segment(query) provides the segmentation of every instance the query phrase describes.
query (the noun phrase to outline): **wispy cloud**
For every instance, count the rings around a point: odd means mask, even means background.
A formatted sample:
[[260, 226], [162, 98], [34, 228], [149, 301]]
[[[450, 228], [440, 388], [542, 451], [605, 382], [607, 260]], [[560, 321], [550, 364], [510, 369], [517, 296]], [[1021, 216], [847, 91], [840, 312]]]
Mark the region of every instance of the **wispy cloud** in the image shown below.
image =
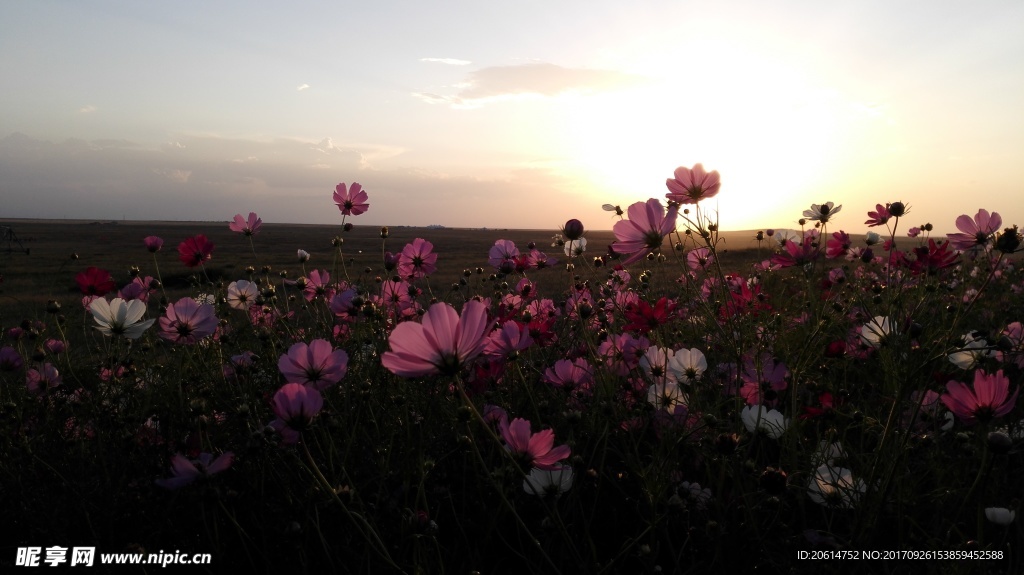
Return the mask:
[[600, 92], [620, 89], [647, 81], [644, 77], [612, 70], [568, 68], [548, 63], [529, 63], [520, 65], [487, 67], [469, 73], [466, 80], [456, 85], [459, 91], [452, 95], [418, 92], [412, 95], [431, 104], [446, 103], [454, 107], [467, 108], [478, 107], [489, 102], [526, 97], [554, 97], [566, 94]]
[[471, 61], [459, 59], [449, 58], [421, 58], [419, 61], [423, 62], [438, 63], [449, 65], [458, 66], [463, 66], [468, 65], [472, 63]]
[[91, 105], [86, 105], [79, 108], [78, 111], [79, 113], [88, 114], [93, 113], [97, 111], [97, 106]]
[[297, 92], [298, 91], [304, 91], [309, 89], [310, 85], [306, 83], [304, 83], [296, 87]]

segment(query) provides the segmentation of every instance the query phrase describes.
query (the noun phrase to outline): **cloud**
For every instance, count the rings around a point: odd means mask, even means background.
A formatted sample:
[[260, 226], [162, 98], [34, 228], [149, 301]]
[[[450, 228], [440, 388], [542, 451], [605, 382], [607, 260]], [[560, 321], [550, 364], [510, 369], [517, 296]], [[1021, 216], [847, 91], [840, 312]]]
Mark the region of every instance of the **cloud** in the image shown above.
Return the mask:
[[302, 91], [306, 90], [310, 88], [310, 84], [304, 83], [296, 87], [297, 92], [298, 91]]
[[459, 91], [453, 95], [418, 92], [412, 95], [431, 104], [446, 103], [456, 107], [478, 107], [489, 102], [526, 97], [554, 97], [566, 94], [601, 92], [626, 88], [647, 81], [644, 77], [611, 70], [568, 68], [548, 63], [530, 63], [520, 65], [487, 67], [471, 72], [464, 82], [457, 85]]
[[164, 177], [173, 182], [180, 183], [187, 183], [191, 174], [191, 170], [170, 169], [163, 168], [159, 169], [154, 169], [153, 172]]
[[87, 114], [93, 113], [97, 111], [97, 107], [93, 105], [86, 105], [78, 109], [79, 114], [80, 113]]
[[457, 66], [461, 66], [468, 65], [472, 63], [471, 61], [458, 59], [448, 58], [422, 58], [418, 61], [424, 62], [439, 63], [449, 65]]

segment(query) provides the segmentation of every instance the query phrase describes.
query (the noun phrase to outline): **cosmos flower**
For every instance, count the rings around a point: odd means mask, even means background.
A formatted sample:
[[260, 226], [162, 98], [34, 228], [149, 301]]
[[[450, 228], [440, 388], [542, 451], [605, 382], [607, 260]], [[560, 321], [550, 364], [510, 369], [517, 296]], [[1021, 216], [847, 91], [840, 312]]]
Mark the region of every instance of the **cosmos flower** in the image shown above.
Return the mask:
[[523, 481], [524, 492], [540, 497], [549, 496], [557, 497], [572, 488], [574, 480], [574, 473], [572, 467], [564, 465], [548, 470], [534, 467]]
[[179, 244], [178, 248], [180, 261], [187, 267], [195, 267], [211, 259], [214, 244], [207, 239], [205, 235], [200, 234], [192, 238], [188, 238]]
[[57, 387], [62, 384], [62, 379], [57, 369], [51, 363], [44, 363], [43, 365], [29, 369], [26, 373], [26, 383], [29, 393], [37, 397], [44, 395], [49, 390]]
[[529, 421], [521, 418], [517, 418], [509, 422], [502, 422], [500, 431], [508, 450], [515, 455], [520, 457], [531, 466], [545, 470], [553, 470], [561, 467], [556, 463], [567, 458], [572, 452], [566, 444], [554, 448], [554, 432], [549, 428], [536, 433], [531, 433], [531, 425]]
[[990, 507], [985, 509], [985, 517], [991, 522], [1002, 526], [1006, 526], [1013, 522], [1015, 518], [1015, 511], [1005, 508]]
[[982, 250], [989, 244], [992, 237], [999, 229], [1002, 223], [1001, 216], [995, 212], [990, 213], [984, 209], [980, 209], [973, 219], [966, 214], [958, 217], [955, 224], [961, 233], [947, 235], [955, 250], [976, 252]]
[[811, 208], [803, 212], [804, 217], [813, 221], [819, 221], [822, 223], [827, 223], [831, 218], [834, 215], [842, 209], [842, 205], [836, 207], [832, 201], [821, 204], [812, 204]]
[[965, 384], [958, 381], [948, 381], [946, 393], [942, 395], [941, 400], [961, 421], [968, 425], [973, 425], [980, 421], [986, 422], [994, 418], [1005, 416], [1014, 408], [1019, 389], [1009, 396], [1009, 380], [1000, 369], [993, 375], [979, 369], [974, 374], [973, 391]]
[[288, 383], [280, 388], [275, 394], [271, 402], [272, 409], [277, 418], [268, 425], [282, 435], [282, 444], [293, 444], [297, 442], [301, 432], [308, 428], [323, 406], [323, 398], [320, 392], [314, 387], [309, 387], [296, 383]]
[[464, 305], [461, 317], [450, 304], [441, 302], [433, 304], [423, 315], [422, 323], [408, 322], [400, 323], [389, 336], [390, 351], [384, 353], [381, 359], [383, 366], [401, 377], [417, 377], [436, 374], [453, 375], [459, 373], [464, 366], [481, 354], [487, 342], [486, 336], [490, 329], [485, 304], [471, 299]]
[[103, 295], [115, 289], [116, 285], [111, 276], [110, 271], [91, 266], [76, 275], [75, 280], [83, 294], [99, 296]]
[[488, 260], [490, 265], [502, 272], [507, 273], [511, 272], [515, 267], [515, 260], [519, 257], [520, 253], [514, 242], [510, 240], [500, 239], [489, 249]]
[[201, 478], [205, 478], [229, 469], [234, 461], [234, 453], [226, 452], [215, 458], [209, 453], [200, 453], [198, 460], [190, 460], [180, 453], [175, 454], [171, 460], [172, 477], [165, 479], [159, 479], [155, 482], [158, 486], [171, 490], [178, 489], [192, 483]]
[[661, 246], [665, 236], [675, 230], [675, 222], [678, 211], [678, 205], [671, 205], [667, 211], [657, 199], [652, 198], [645, 202], [636, 202], [628, 208], [628, 219], [617, 221], [612, 228], [617, 239], [610, 247], [614, 253], [627, 256], [622, 263], [627, 265], [637, 261]]
[[136, 339], [157, 320], [154, 319], [141, 320], [147, 309], [146, 303], [138, 299], [127, 301], [120, 298], [115, 298], [109, 302], [102, 298], [98, 298], [91, 303], [89, 308], [97, 325], [95, 326], [102, 334], [110, 336], [123, 336], [128, 339]]
[[262, 219], [258, 217], [256, 213], [250, 212], [247, 219], [240, 214], [236, 214], [233, 221], [229, 223], [230, 230], [236, 232], [241, 233], [246, 236], [253, 236], [258, 233], [262, 224]]
[[321, 391], [341, 380], [347, 372], [348, 358], [348, 353], [341, 349], [334, 350], [330, 342], [322, 339], [315, 339], [308, 344], [300, 342], [291, 346], [286, 354], [282, 354], [279, 359], [278, 366], [287, 383], [297, 383], [313, 387]]
[[669, 192], [666, 196], [668, 200], [677, 204], [695, 204], [703, 199], [715, 196], [720, 188], [720, 177], [718, 171], [706, 172], [699, 162], [691, 168], [679, 167], [674, 171], [674, 179], [667, 179], [666, 182]]
[[227, 292], [227, 302], [231, 308], [239, 310], [248, 310], [250, 306], [254, 303], [259, 294], [258, 286], [254, 282], [250, 282], [246, 280], [238, 280], [229, 284]]
[[218, 322], [213, 306], [208, 304], [200, 304], [188, 296], [168, 307], [165, 316], [159, 318], [159, 323], [161, 330], [160, 337], [174, 343], [183, 344], [192, 344], [215, 332]]
[[668, 368], [677, 382], [687, 384], [700, 379], [703, 373], [707, 370], [708, 364], [703, 352], [695, 348], [688, 349], [684, 348], [675, 351], [668, 363]]
[[758, 431], [764, 432], [771, 438], [776, 439], [782, 435], [788, 427], [789, 421], [778, 411], [773, 409], [769, 410], [762, 405], [749, 405], [744, 407], [741, 413], [741, 418], [746, 429], [751, 432]]
[[869, 219], [864, 222], [870, 227], [885, 225], [891, 216], [888, 206], [884, 206], [881, 204], [876, 204], [876, 208], [875, 211], [868, 212]]
[[866, 490], [866, 485], [863, 480], [853, 478], [852, 472], [848, 469], [836, 467], [829, 464], [824, 464], [816, 469], [814, 475], [808, 483], [808, 496], [818, 504], [838, 508], [852, 508], [858, 501], [860, 497]]
[[888, 317], [880, 316], [876, 316], [860, 328], [860, 334], [861, 341], [870, 347], [877, 348], [883, 344], [886, 338], [890, 336], [893, 332], [892, 326]]
[[160, 250], [164, 242], [162, 238], [155, 236], [148, 236], [143, 240], [146, 247], [149, 252], [154, 253]]
[[366, 212], [369, 207], [367, 203], [368, 196], [359, 183], [354, 182], [348, 190], [345, 183], [339, 183], [336, 187], [333, 198], [341, 213], [346, 216], [351, 215], [355, 216]]
[[401, 277], [406, 279], [415, 278], [422, 278], [433, 274], [436, 270], [437, 253], [433, 253], [433, 244], [421, 238], [416, 238], [410, 243], [406, 245], [401, 253], [398, 264], [398, 272]]

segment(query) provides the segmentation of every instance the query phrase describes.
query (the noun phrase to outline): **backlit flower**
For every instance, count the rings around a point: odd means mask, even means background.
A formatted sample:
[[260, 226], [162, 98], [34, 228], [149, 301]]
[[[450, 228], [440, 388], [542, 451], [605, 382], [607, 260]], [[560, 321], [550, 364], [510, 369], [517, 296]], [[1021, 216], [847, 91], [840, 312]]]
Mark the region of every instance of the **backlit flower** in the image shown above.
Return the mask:
[[834, 214], [838, 213], [842, 209], [842, 205], [836, 207], [833, 202], [827, 202], [823, 204], [812, 204], [811, 208], [803, 212], [804, 217], [813, 221], [819, 221], [826, 224]]
[[771, 438], [776, 439], [782, 435], [788, 427], [789, 421], [778, 411], [774, 409], [768, 410], [762, 405], [749, 405], [744, 407], [741, 413], [741, 419], [746, 429], [751, 432], [758, 431], [764, 432]]
[[398, 265], [398, 272], [401, 277], [406, 279], [415, 278], [421, 278], [433, 274], [436, 270], [437, 253], [433, 253], [433, 244], [421, 238], [416, 238], [410, 243], [406, 245], [401, 253]]
[[683, 348], [676, 351], [668, 363], [668, 368], [675, 378], [678, 383], [689, 383], [693, 381], [698, 380], [707, 369], [708, 365], [705, 356], [699, 349], [693, 348], [689, 349]]
[[953, 245], [954, 249], [961, 251], [979, 251], [988, 245], [993, 234], [998, 231], [1002, 223], [1001, 216], [995, 212], [990, 213], [984, 209], [980, 209], [973, 219], [967, 215], [962, 215], [957, 218], [956, 225], [961, 233], [947, 234], [948, 238]]
[[129, 339], [136, 339], [157, 320], [154, 319], [141, 320], [147, 309], [146, 303], [138, 299], [127, 301], [120, 298], [115, 298], [109, 302], [102, 298], [98, 298], [91, 303], [89, 308], [97, 324], [96, 328], [105, 335], [112, 336], [123, 336]]
[[178, 245], [179, 258], [186, 267], [195, 267], [211, 259], [214, 244], [207, 239], [205, 235], [200, 234], [192, 238], [188, 238]]
[[991, 522], [1002, 526], [1006, 526], [1013, 522], [1015, 518], [1015, 511], [1005, 508], [990, 507], [985, 509], [985, 517]]
[[315, 388], [296, 383], [288, 383], [280, 388], [275, 394], [271, 402], [271, 406], [277, 419], [268, 424], [282, 435], [282, 442], [286, 444], [293, 444], [297, 442], [301, 432], [308, 428], [323, 406], [323, 399], [321, 393]]
[[417, 377], [436, 374], [454, 375], [483, 351], [490, 328], [487, 315], [487, 307], [481, 302], [470, 300], [465, 303], [460, 317], [453, 307], [443, 302], [433, 304], [424, 314], [421, 323], [409, 322], [400, 323], [389, 336], [390, 351], [384, 353], [381, 359], [384, 367], [401, 377]]
[[286, 354], [281, 355], [278, 362], [278, 367], [288, 383], [298, 383], [322, 390], [340, 381], [346, 375], [348, 362], [348, 353], [341, 349], [334, 350], [330, 342], [322, 339], [315, 339], [308, 344], [300, 342], [291, 346]]
[[1000, 369], [994, 374], [988, 374], [983, 370], [977, 370], [974, 375], [973, 390], [965, 384], [958, 381], [948, 381], [947, 391], [941, 398], [946, 407], [967, 425], [973, 425], [978, 422], [987, 422], [994, 418], [1005, 416], [1014, 408], [1019, 389], [1009, 396], [1009, 380]]
[[489, 251], [488, 258], [489, 264], [504, 273], [510, 273], [515, 267], [515, 260], [519, 257], [520, 253], [512, 240], [498, 239]]
[[166, 315], [158, 319], [161, 330], [160, 337], [174, 343], [185, 344], [192, 344], [215, 332], [218, 323], [213, 306], [208, 304], [200, 304], [188, 296], [167, 307]]
[[657, 199], [652, 198], [645, 202], [637, 202], [628, 207], [628, 219], [617, 221], [612, 228], [617, 240], [610, 246], [614, 253], [627, 256], [622, 263], [626, 265], [637, 261], [661, 246], [665, 236], [674, 230], [678, 209], [677, 205], [670, 206], [667, 211]]
[[694, 165], [692, 169], [684, 167], [678, 167], [674, 173], [674, 179], [667, 179], [666, 184], [670, 192], [666, 195], [667, 199], [678, 204], [695, 204], [701, 200], [715, 196], [720, 188], [720, 177], [718, 171], [706, 172], [701, 163]]
[[258, 217], [256, 213], [250, 212], [247, 219], [240, 214], [236, 214], [233, 221], [228, 224], [231, 231], [237, 232], [247, 236], [252, 236], [257, 234], [262, 224], [262, 219]]
[[163, 243], [163, 239], [159, 237], [155, 236], [148, 236], [143, 240], [146, 247], [148, 251], [154, 253], [158, 251], [162, 248]]
[[226, 452], [215, 458], [209, 453], [200, 453], [198, 460], [190, 460], [180, 453], [175, 454], [171, 461], [172, 477], [165, 479], [159, 479], [155, 482], [158, 486], [168, 489], [177, 489], [192, 483], [201, 478], [207, 477], [226, 470], [231, 467], [234, 457], [233, 452]]
[[863, 480], [853, 478], [852, 472], [848, 469], [825, 464], [817, 468], [808, 485], [808, 495], [816, 503], [830, 507], [841, 508], [852, 508], [858, 501], [860, 497], [866, 490], [866, 485]]
[[38, 397], [43, 395], [49, 390], [62, 385], [62, 379], [57, 369], [51, 363], [44, 363], [43, 365], [29, 369], [26, 373], [26, 383], [29, 393]]
[[83, 294], [100, 296], [112, 291], [116, 286], [109, 271], [91, 266], [76, 275], [75, 280]]
[[229, 284], [227, 292], [227, 302], [231, 308], [241, 310], [248, 310], [250, 306], [254, 303], [259, 294], [258, 286], [253, 282], [245, 280], [238, 280]]
[[863, 343], [873, 348], [877, 348], [884, 344], [885, 340], [892, 334], [892, 327], [888, 317], [880, 316], [876, 316], [860, 328], [860, 338]]
[[359, 183], [352, 183], [351, 188], [346, 188], [346, 183], [339, 183], [336, 187], [333, 197], [336, 204], [343, 215], [359, 215], [367, 211], [368, 207], [367, 201], [368, 196]]
[[888, 207], [881, 204], [876, 204], [876, 210], [874, 211], [868, 212], [869, 219], [864, 222], [870, 227], [879, 226], [885, 224], [892, 215], [890, 213]]
[[550, 495], [556, 497], [568, 491], [572, 487], [574, 480], [574, 473], [571, 466], [560, 466], [549, 470], [534, 467], [523, 481], [523, 489], [528, 493], [541, 497]]
[[548, 470], [559, 469], [558, 462], [569, 457], [571, 450], [566, 444], [554, 448], [554, 433], [550, 428], [532, 434], [530, 422], [521, 418], [517, 418], [509, 422], [502, 422], [500, 429], [503, 438], [509, 451], [523, 460], [527, 465], [541, 469]]

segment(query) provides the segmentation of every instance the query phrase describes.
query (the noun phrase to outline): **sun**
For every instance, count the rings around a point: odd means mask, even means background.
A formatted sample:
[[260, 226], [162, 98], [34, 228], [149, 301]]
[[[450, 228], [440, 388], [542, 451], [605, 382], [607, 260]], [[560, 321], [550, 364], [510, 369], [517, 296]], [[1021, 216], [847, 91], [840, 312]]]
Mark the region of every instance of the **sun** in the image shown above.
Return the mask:
[[796, 69], [733, 48], [718, 52], [715, 61], [706, 61], [687, 73], [664, 73], [632, 88], [607, 93], [580, 95], [565, 105], [567, 141], [579, 172], [601, 201], [633, 203], [651, 197], [664, 198], [666, 180], [679, 165], [702, 163], [707, 170], [719, 170], [723, 181], [720, 195], [701, 207], [719, 211], [723, 229], [749, 229], [788, 225], [800, 215], [795, 205], [787, 205], [785, 200], [807, 195], [820, 186], [841, 144], [842, 97], [833, 90], [813, 85]]

